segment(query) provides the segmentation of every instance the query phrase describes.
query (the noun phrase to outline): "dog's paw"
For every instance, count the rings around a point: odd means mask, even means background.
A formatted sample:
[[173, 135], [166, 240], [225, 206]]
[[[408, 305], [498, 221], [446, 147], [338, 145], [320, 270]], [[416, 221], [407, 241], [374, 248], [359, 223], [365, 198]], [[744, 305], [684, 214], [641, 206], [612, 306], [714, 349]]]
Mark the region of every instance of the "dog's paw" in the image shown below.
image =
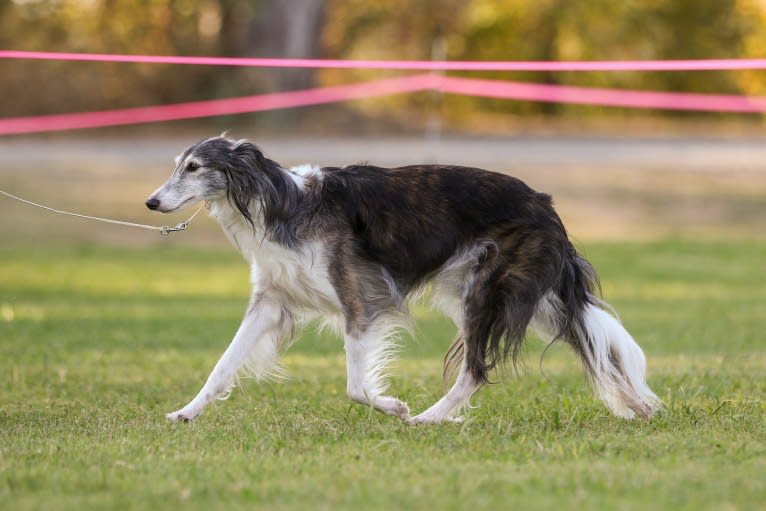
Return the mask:
[[199, 411], [191, 410], [185, 408], [165, 415], [166, 419], [171, 422], [190, 422], [194, 420], [200, 413]]
[[404, 402], [398, 399], [391, 397], [383, 396], [375, 399], [375, 407], [386, 414], [395, 416], [406, 422], [410, 419], [410, 411], [408, 405]]
[[405, 422], [411, 419], [410, 412], [408, 405], [402, 401], [396, 400], [397, 401], [393, 409], [393, 414], [400, 419]]
[[454, 423], [458, 424], [464, 422], [464, 416], [453, 416], [441, 417], [426, 412], [411, 418], [405, 421], [407, 424], [415, 426], [420, 425], [427, 425], [445, 423]]

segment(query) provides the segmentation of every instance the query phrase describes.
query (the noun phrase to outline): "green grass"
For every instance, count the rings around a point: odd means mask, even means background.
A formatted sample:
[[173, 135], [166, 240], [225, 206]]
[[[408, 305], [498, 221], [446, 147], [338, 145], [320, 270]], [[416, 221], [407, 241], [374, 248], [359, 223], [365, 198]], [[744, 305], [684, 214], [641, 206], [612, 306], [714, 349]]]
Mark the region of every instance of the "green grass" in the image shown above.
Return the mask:
[[[258, 385], [250, 380], [191, 424], [166, 424], [163, 414], [182, 406], [198, 389], [236, 329], [248, 297], [248, 270], [235, 252], [204, 251], [170, 246], [143, 250], [107, 248], [0, 249], [0, 509], [162, 509], [180, 506], [193, 509], [552, 509], [753, 509], [766, 507], [766, 313], [766, 243], [668, 242], [587, 245], [585, 252], [602, 274], [605, 297], [616, 306], [627, 326], [648, 353], [651, 386], [665, 400], [668, 410], [650, 421], [625, 421], [612, 417], [591, 396], [574, 357], [562, 345], [550, 349], [540, 364], [540, 345], [528, 344], [524, 374], [482, 389], [465, 424], [412, 428], [346, 400], [341, 341], [309, 330], [284, 358], [294, 378], [285, 383]], [[440, 396], [440, 360], [454, 332], [449, 324], [423, 306], [414, 307], [419, 328], [394, 369], [393, 391], [419, 412]]]

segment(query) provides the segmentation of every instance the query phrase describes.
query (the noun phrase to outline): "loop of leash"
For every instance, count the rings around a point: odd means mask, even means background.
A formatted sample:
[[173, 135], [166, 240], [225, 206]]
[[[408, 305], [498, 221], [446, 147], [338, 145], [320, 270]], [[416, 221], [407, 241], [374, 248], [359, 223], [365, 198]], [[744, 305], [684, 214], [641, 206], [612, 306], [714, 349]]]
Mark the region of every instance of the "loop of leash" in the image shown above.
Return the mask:
[[191, 222], [203, 208], [209, 208], [211, 202], [207, 201], [199, 208], [186, 220], [179, 223], [175, 227], [165, 226], [155, 226], [92, 216], [56, 209], [25, 199], [2, 190], [0, 190], [0, 194], [29, 205], [50, 211], [59, 214], [71, 216], [113, 224], [159, 231], [161, 235], [166, 236], [174, 232], [178, 232], [186, 230]]

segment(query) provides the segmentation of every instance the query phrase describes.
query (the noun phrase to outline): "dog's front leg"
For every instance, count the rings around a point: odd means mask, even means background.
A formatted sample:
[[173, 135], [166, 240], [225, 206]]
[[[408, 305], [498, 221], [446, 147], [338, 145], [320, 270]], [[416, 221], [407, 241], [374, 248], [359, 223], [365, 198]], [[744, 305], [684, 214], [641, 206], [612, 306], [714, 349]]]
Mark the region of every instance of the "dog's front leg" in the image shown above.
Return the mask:
[[213, 399], [227, 393], [233, 387], [238, 370], [247, 362], [248, 370], [251, 370], [256, 378], [261, 378], [271, 374], [278, 363], [278, 352], [281, 338], [289, 319], [277, 299], [265, 293], [254, 293], [250, 306], [234, 338], [215, 366], [201, 390], [186, 406], [179, 410], [165, 415], [171, 421], [190, 421], [196, 418]]
[[405, 421], [410, 419], [410, 413], [407, 404], [394, 397], [383, 395], [387, 387], [383, 374], [386, 364], [394, 357], [395, 345], [388, 339], [384, 329], [371, 328], [368, 332], [358, 335], [347, 335], [345, 339], [345, 345], [347, 368], [347, 395], [356, 402], [373, 407], [386, 414], [395, 416]]

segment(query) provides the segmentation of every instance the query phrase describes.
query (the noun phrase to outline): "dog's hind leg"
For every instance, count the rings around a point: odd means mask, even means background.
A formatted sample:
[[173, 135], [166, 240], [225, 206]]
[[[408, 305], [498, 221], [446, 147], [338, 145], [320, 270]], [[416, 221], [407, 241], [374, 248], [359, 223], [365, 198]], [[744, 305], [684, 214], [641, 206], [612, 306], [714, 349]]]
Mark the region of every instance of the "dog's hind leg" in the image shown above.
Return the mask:
[[436, 296], [437, 304], [446, 315], [450, 317], [458, 329], [458, 333], [445, 358], [444, 377], [445, 385], [451, 380], [450, 376], [457, 374], [456, 380], [444, 397], [425, 411], [408, 421], [411, 424], [430, 424], [442, 422], [461, 422], [463, 418], [457, 415], [463, 407], [467, 405], [470, 398], [481, 386], [467, 369], [464, 338], [462, 331], [464, 321], [463, 312], [463, 306], [455, 296], [455, 292], [448, 286], [441, 286], [437, 282], [433, 291]]
[[[454, 384], [444, 397], [428, 409], [411, 420], [413, 424], [424, 423], [454, 422], [461, 420], [455, 414], [468, 403], [470, 398], [488, 379], [488, 372], [510, 356], [516, 359], [527, 327], [534, 313], [536, 304], [539, 300], [540, 291], [536, 283], [543, 279], [535, 279], [532, 270], [540, 267], [544, 274], [546, 269], [545, 252], [539, 248], [543, 245], [531, 236], [519, 239], [509, 238], [499, 245], [501, 255], [484, 258], [465, 279], [462, 289], [462, 309], [460, 314], [452, 314], [453, 320], [458, 316], [462, 321], [459, 336], [448, 353], [445, 369], [445, 375], [460, 353], [460, 369]], [[511, 252], [505, 245], [516, 246], [523, 242], [527, 243], [512, 257], [501, 251]]]
[[196, 418], [212, 400], [227, 395], [234, 385], [236, 375], [243, 366], [259, 380], [278, 371], [278, 352], [281, 338], [291, 325], [290, 317], [275, 298], [263, 293], [255, 293], [247, 312], [234, 338], [215, 366], [201, 390], [186, 406], [179, 410], [165, 415], [171, 421], [190, 421]]
[[[462, 417], [454, 414], [468, 404], [470, 397], [483, 385], [472, 374], [469, 370], [464, 355], [456, 381], [445, 396], [425, 411], [409, 420], [409, 424], [432, 424], [444, 422], [462, 422]], [[460, 342], [459, 338], [456, 342]]]
[[383, 317], [378, 319], [360, 333], [346, 334], [345, 339], [345, 346], [347, 369], [347, 394], [353, 401], [370, 406], [384, 413], [398, 417], [403, 420], [409, 420], [410, 414], [407, 404], [396, 398], [384, 395], [388, 386], [384, 372], [387, 364], [394, 358], [397, 346], [392, 338], [394, 333], [395, 323], [388, 318]]

